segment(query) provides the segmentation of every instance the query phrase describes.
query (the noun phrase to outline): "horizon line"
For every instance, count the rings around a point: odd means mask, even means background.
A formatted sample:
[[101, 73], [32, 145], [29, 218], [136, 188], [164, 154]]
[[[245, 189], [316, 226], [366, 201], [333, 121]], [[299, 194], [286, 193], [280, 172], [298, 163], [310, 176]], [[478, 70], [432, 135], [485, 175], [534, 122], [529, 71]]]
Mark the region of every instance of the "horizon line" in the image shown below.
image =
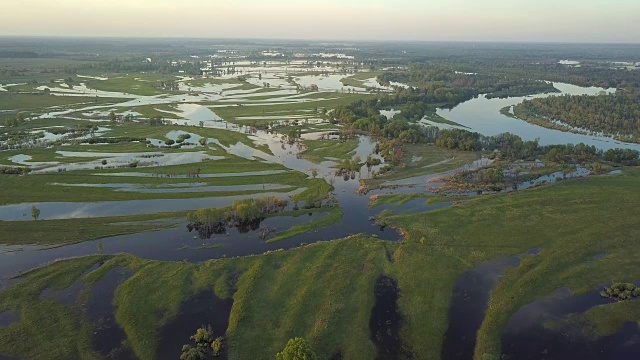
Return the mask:
[[578, 41], [528, 40], [449, 40], [427, 39], [423, 40], [413, 39], [355, 39], [307, 38], [280, 38], [276, 37], [272, 38], [246, 37], [211, 37], [189, 36], [133, 36], [111, 35], [28, 35], [24, 34], [14, 35], [6, 35], [0, 34], [0, 39], [13, 38], [45, 38], [49, 39], [54, 38], [65, 39], [114, 39], [149, 40], [221, 40], [286, 41], [330, 42], [379, 43], [390, 43], [394, 42], [411, 43], [458, 43], [513, 44], [540, 44], [561, 45], [565, 44], [574, 45], [640, 45], [640, 42], [617, 41], [599, 42]]

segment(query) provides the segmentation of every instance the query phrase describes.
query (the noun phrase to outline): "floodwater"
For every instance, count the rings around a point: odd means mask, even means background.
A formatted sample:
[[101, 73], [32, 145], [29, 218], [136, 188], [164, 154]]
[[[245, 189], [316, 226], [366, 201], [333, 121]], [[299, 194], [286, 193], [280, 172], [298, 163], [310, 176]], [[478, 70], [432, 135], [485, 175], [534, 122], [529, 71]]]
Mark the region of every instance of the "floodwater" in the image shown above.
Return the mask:
[[438, 109], [437, 114], [443, 117], [468, 127], [473, 131], [486, 135], [495, 135], [506, 132], [518, 135], [525, 140], [534, 140], [538, 137], [541, 145], [562, 144], [573, 143], [571, 144], [584, 143], [605, 150], [613, 148], [631, 148], [640, 150], [640, 144], [623, 143], [608, 137], [572, 133], [549, 129], [531, 124], [521, 120], [511, 118], [501, 114], [499, 110], [504, 107], [520, 103], [525, 99], [545, 97], [564, 94], [581, 95], [596, 95], [602, 91], [609, 92], [616, 91], [612, 89], [606, 89], [594, 87], [587, 88], [561, 83], [553, 83], [562, 93], [548, 94], [542, 94], [526, 97], [514, 97], [503, 99], [498, 98], [487, 99], [484, 95], [462, 103], [450, 110], [444, 109]]
[[123, 268], [113, 268], [96, 283], [92, 286], [89, 299], [85, 305], [84, 310], [90, 320], [94, 322], [95, 326], [93, 338], [93, 347], [95, 351], [108, 358], [125, 360], [130, 359], [136, 359], [131, 350], [125, 343], [127, 338], [125, 332], [115, 320], [116, 307], [114, 304], [114, 297], [116, 288], [133, 274], [128, 270]]
[[5, 327], [17, 322], [20, 320], [20, 314], [10, 310], [8, 311], [0, 312], [0, 327]]
[[[226, 299], [222, 299], [217, 296], [210, 289], [197, 294], [182, 304], [181, 305], [177, 316], [161, 328], [158, 340], [159, 346], [157, 351], [158, 359], [163, 360], [174, 360], [180, 358], [182, 346], [188, 344], [195, 345], [189, 338], [202, 326], [211, 326], [214, 338], [225, 336], [233, 303], [233, 298]], [[225, 350], [218, 359], [225, 359], [228, 357]]]
[[486, 310], [490, 293], [505, 270], [519, 264], [519, 257], [513, 256], [479, 264], [475, 268], [464, 273], [456, 282], [449, 311], [449, 324], [442, 347], [442, 359], [472, 359], [476, 342], [476, 334], [482, 323]]
[[[30, 220], [31, 205], [35, 205], [41, 211], [40, 220], [52, 219], [87, 218], [97, 217], [151, 214], [161, 212], [196, 210], [200, 208], [229, 207], [234, 200], [238, 200], [257, 197], [254, 195], [238, 195], [234, 196], [211, 197], [187, 199], [162, 199], [94, 202], [50, 202], [17, 204], [0, 206], [0, 221]], [[302, 192], [304, 188], [289, 192], [283, 193], [271, 192], [263, 193], [259, 196], [274, 196], [286, 198], [292, 195]]]
[[502, 354], [508, 358], [515, 359], [614, 359], [618, 360], [637, 359], [640, 352], [640, 330], [636, 322], [628, 322], [624, 324], [621, 330], [614, 334], [601, 337], [595, 337], [589, 334], [590, 329], [570, 323], [557, 326], [549, 326], [549, 322], [561, 321], [571, 314], [580, 314], [593, 307], [614, 303], [616, 300], [600, 297], [599, 292], [604, 285], [586, 294], [575, 295], [565, 288], [556, 291], [547, 297], [522, 307], [510, 319], [501, 336]]

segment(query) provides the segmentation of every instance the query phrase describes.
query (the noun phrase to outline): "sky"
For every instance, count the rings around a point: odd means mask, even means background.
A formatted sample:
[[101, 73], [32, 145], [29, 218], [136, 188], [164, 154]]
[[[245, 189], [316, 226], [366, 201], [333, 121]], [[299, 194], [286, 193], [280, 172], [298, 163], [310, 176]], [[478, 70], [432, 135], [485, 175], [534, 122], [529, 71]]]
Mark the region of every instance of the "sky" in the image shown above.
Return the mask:
[[329, 0], [319, 1], [297, 0], [23, 0], [4, 2], [0, 7], [0, 36], [89, 36], [136, 37], [254, 38], [344, 40], [469, 41], [497, 41], [619, 43], [640, 43], [640, 0], [355, 0]]

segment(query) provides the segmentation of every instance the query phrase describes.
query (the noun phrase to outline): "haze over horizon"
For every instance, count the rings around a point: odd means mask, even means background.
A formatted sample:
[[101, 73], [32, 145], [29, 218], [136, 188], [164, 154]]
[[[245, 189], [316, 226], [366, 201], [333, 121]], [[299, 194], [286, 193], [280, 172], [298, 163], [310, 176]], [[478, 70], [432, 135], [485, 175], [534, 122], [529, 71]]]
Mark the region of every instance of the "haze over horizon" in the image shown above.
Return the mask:
[[640, 0], [594, 0], [557, 2], [549, 0], [532, 1], [516, 0], [507, 2], [496, 0], [435, 0], [426, 2], [417, 0], [329, 0], [322, 3], [285, 0], [266, 2], [258, 0], [228, 1], [185, 0], [115, 0], [107, 2], [93, 2], [89, 8], [86, 2], [75, 0], [46, 1], [42, 0], [27, 0], [5, 5], [0, 20], [4, 26], [0, 29], [0, 36], [67, 36], [241, 38], [335, 40], [482, 41], [624, 43], [640, 43]]

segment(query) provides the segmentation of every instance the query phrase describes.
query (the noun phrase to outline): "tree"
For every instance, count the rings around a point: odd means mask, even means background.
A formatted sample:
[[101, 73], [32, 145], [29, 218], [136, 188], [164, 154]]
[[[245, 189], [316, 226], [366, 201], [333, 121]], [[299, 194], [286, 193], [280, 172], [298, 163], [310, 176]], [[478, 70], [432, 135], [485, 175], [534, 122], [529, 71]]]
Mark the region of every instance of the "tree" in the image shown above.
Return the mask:
[[318, 170], [314, 168], [312, 169], [311, 170], [311, 174], [314, 179], [318, 176]]
[[218, 337], [212, 342], [211, 346], [214, 358], [215, 357], [217, 357], [221, 355], [223, 347], [223, 339], [222, 337]]
[[35, 205], [32, 205], [31, 212], [31, 214], [34, 220], [38, 220], [39, 217], [41, 212]]
[[205, 360], [206, 358], [206, 353], [203, 348], [202, 348], [198, 346], [194, 347], [190, 345], [184, 345], [182, 349], [182, 353], [180, 357], [180, 360]]
[[317, 357], [311, 346], [308, 341], [302, 338], [295, 337], [297, 338], [290, 339], [284, 349], [276, 355], [276, 360], [316, 360]]

